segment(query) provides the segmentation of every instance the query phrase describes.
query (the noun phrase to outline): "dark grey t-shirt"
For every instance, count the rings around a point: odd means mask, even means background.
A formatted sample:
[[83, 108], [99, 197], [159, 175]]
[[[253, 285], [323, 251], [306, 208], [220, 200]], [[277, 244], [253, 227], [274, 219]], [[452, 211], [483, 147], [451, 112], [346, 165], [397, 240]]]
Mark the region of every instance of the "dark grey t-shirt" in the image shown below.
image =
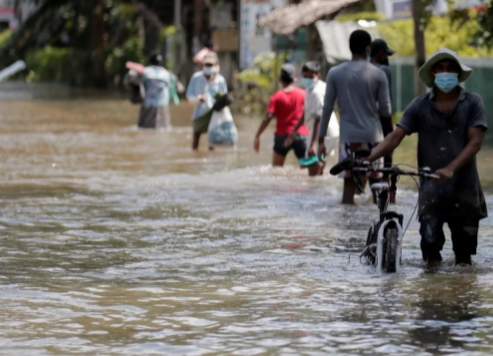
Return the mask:
[[377, 67], [381, 69], [385, 74], [387, 78], [389, 90], [390, 101], [392, 102], [392, 75], [389, 66], [385, 65], [378, 64], [376, 63], [371, 63], [373, 64]]
[[387, 117], [391, 116], [391, 106], [387, 80], [383, 71], [366, 61], [348, 61], [330, 69], [327, 78], [327, 85], [319, 134], [321, 138], [326, 136], [328, 125], [337, 99], [340, 119], [340, 141], [344, 143], [374, 143], [383, 141], [383, 134], [379, 116]]
[[[461, 89], [457, 105], [450, 116], [446, 116], [433, 102], [434, 95], [433, 91], [417, 98], [408, 106], [401, 120], [397, 125], [404, 129], [407, 134], [418, 132], [418, 164], [420, 168], [429, 167], [433, 172], [439, 169], [444, 168], [458, 156], [468, 143], [468, 128], [479, 127], [486, 131], [487, 126], [483, 102], [479, 95], [466, 92]], [[476, 166], [475, 158], [457, 171], [452, 179], [444, 183], [434, 183], [430, 180], [422, 180], [420, 188], [419, 216], [428, 215], [443, 217], [469, 217], [481, 219], [487, 216], [487, 209]]]

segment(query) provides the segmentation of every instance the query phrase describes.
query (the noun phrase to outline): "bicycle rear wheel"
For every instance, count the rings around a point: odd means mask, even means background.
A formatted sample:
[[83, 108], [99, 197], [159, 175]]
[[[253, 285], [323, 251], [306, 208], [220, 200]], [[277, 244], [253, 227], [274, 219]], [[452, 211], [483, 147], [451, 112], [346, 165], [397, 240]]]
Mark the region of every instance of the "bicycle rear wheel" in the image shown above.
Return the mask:
[[396, 272], [397, 254], [399, 253], [398, 248], [398, 241], [399, 235], [397, 227], [394, 222], [387, 225], [386, 230], [384, 236], [384, 252], [382, 268], [385, 273], [392, 273]]

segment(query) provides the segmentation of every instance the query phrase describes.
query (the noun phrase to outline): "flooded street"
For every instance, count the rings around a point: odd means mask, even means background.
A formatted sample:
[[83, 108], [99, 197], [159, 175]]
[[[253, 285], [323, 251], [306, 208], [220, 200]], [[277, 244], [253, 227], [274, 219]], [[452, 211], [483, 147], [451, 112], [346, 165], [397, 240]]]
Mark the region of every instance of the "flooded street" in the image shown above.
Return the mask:
[[[493, 351], [493, 217], [481, 221], [479, 248], [472, 267], [455, 268], [449, 235], [443, 255], [446, 262], [436, 271], [429, 271], [422, 265], [417, 222], [414, 218], [404, 239], [403, 266], [401, 274], [378, 275], [373, 268], [360, 264], [357, 256], [364, 243], [370, 220], [377, 216], [377, 208], [366, 203], [352, 208], [339, 205], [341, 181], [329, 176], [309, 180], [305, 171], [297, 170], [293, 156], [284, 170], [270, 168], [273, 125], [263, 136], [260, 156], [250, 147], [260, 120], [246, 117], [237, 118], [240, 140], [237, 150], [207, 151], [204, 136], [199, 153], [191, 152], [190, 106], [172, 107], [173, 132], [138, 131], [136, 127], [138, 108], [115, 94], [76, 92], [65, 88], [2, 84], [0, 122], [0, 299], [0, 354], [29, 355], [327, 355], [334, 354], [357, 355], [491, 355]], [[409, 219], [418, 197], [410, 182], [404, 181], [395, 208]], [[479, 159], [482, 182], [491, 194], [493, 186], [492, 150], [485, 148]], [[414, 164], [414, 141], [408, 138], [393, 161]], [[487, 195], [489, 211], [493, 215], [493, 195]]]

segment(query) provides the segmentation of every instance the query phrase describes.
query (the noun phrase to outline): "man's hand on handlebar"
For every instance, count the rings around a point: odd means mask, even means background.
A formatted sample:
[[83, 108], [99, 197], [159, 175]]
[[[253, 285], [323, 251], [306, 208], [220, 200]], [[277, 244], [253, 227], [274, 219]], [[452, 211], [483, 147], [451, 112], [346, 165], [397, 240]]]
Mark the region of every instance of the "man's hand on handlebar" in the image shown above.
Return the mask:
[[371, 162], [368, 159], [368, 157], [363, 157], [365, 158], [355, 158], [355, 166], [365, 167], [366, 166], [370, 165]]
[[454, 175], [454, 171], [448, 168], [444, 168], [436, 171], [435, 174], [439, 176], [440, 177], [433, 180], [435, 182], [446, 182], [450, 180]]

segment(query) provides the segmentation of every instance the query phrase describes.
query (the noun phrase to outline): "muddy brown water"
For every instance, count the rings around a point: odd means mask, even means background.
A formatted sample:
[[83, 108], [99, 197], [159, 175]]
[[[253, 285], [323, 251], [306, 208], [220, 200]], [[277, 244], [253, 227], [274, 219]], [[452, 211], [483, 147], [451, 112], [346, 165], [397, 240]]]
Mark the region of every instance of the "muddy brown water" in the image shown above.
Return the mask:
[[[376, 208], [364, 202], [352, 208], [339, 205], [341, 181], [328, 176], [310, 180], [291, 156], [285, 169], [270, 168], [272, 128], [263, 136], [261, 154], [254, 153], [250, 146], [259, 118], [236, 116], [241, 138], [237, 150], [207, 151], [205, 139], [198, 154], [190, 151], [190, 106], [173, 107], [173, 132], [138, 131], [135, 126], [138, 109], [118, 95], [57, 87], [2, 84], [0, 120], [0, 295], [0, 355], [132, 355], [143, 354], [176, 355], [488, 355], [493, 353], [493, 268], [493, 220], [489, 217], [481, 223], [479, 251], [471, 268], [454, 268], [450, 240], [444, 250], [445, 263], [437, 270], [426, 270], [420, 259], [418, 224], [413, 219], [405, 238], [402, 273], [381, 276], [371, 267], [361, 265], [356, 256], [363, 245], [368, 224], [376, 213]], [[410, 182], [403, 180], [396, 208], [409, 219], [418, 197]], [[485, 148], [479, 159], [482, 181], [490, 192], [492, 170], [491, 149]], [[414, 164], [414, 140], [408, 138], [396, 155], [398, 161]], [[488, 206], [493, 209], [493, 198], [487, 195]]]

